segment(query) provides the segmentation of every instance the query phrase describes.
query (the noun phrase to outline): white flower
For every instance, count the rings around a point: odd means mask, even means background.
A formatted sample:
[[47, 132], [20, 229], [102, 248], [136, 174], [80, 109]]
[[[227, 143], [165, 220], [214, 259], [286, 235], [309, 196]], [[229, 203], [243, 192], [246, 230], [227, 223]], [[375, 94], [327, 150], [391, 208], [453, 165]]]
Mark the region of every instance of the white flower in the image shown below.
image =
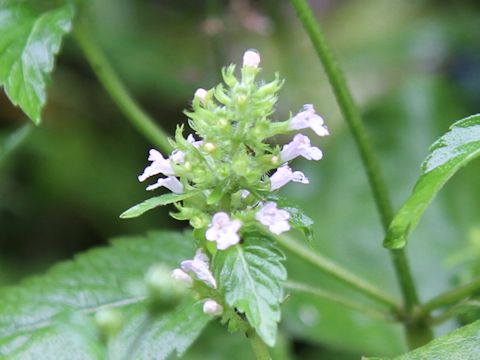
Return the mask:
[[[174, 162], [176, 164], [180, 164], [184, 163], [185, 159], [185, 153], [182, 151], [177, 149], [172, 152], [172, 153], [170, 157], [170, 160]], [[197, 148], [203, 144], [203, 140], [195, 140], [194, 136], [191, 134], [189, 134], [186, 140], [187, 142], [191, 144], [195, 147]]]
[[197, 148], [203, 144], [203, 140], [195, 140], [194, 136], [191, 134], [189, 134], [186, 140], [187, 140], [187, 142], [191, 144], [195, 147]]
[[160, 152], [152, 148], [149, 152], [148, 160], [152, 162], [152, 164], [146, 167], [143, 173], [137, 179], [141, 182], [154, 175], [161, 174], [168, 175], [166, 176], [175, 175], [169, 159], [165, 159]]
[[282, 187], [286, 184], [291, 181], [298, 182], [305, 184], [309, 184], [309, 181], [303, 173], [299, 171], [292, 172], [291, 168], [287, 164], [277, 169], [277, 170], [270, 178], [271, 187], [271, 191], [278, 189]]
[[206, 299], [203, 306], [203, 312], [207, 314], [217, 316], [217, 315], [221, 315], [223, 312], [223, 308], [219, 303], [212, 299]]
[[193, 259], [189, 260], [182, 261], [181, 266], [182, 270], [187, 272], [189, 271], [195, 274], [198, 279], [204, 282], [215, 290], [217, 287], [216, 281], [211, 272], [209, 268], [209, 260], [207, 256], [202, 249], [198, 249]]
[[316, 113], [314, 108], [312, 104], [307, 104], [303, 106], [301, 111], [290, 120], [289, 129], [292, 130], [310, 128], [319, 136], [324, 136], [329, 135], [329, 132], [326, 126], [325, 126], [323, 118]]
[[297, 134], [291, 142], [283, 146], [282, 150], [280, 155], [283, 162], [286, 162], [295, 158], [298, 156], [302, 156], [309, 160], [320, 160], [323, 156], [322, 151], [318, 148], [311, 145], [310, 139], [306, 136], [302, 134]]
[[175, 177], [174, 176], [170, 176], [166, 178], [159, 178], [156, 183], [150, 185], [145, 189], [148, 190], [154, 190], [160, 187], [165, 187], [174, 193], [178, 193], [178, 194], [183, 192], [183, 186], [179, 180]]
[[206, 232], [206, 239], [210, 241], [216, 241], [217, 245], [217, 249], [222, 250], [226, 249], [231, 246], [237, 244], [240, 240], [238, 233], [242, 223], [238, 220], [231, 220], [228, 214], [224, 212], [217, 212], [213, 217], [209, 227]]
[[261, 223], [266, 226], [268, 226], [270, 231], [275, 234], [280, 234], [283, 232], [290, 230], [290, 226], [288, 222], [290, 215], [288, 211], [282, 209], [278, 209], [276, 202], [267, 202], [256, 214], [256, 219]]
[[178, 268], [172, 271], [171, 278], [186, 285], [187, 287], [191, 287], [193, 282], [192, 278], [185, 272], [182, 270]]
[[203, 89], [204, 88], [200, 88], [198, 89], [197, 89], [194, 95], [194, 97], [199, 99], [202, 102], [204, 102], [208, 93], [207, 90]]
[[256, 68], [259, 66], [260, 62], [260, 57], [259, 53], [255, 50], [254, 49], [250, 49], [245, 52], [243, 56], [243, 66], [248, 66]]

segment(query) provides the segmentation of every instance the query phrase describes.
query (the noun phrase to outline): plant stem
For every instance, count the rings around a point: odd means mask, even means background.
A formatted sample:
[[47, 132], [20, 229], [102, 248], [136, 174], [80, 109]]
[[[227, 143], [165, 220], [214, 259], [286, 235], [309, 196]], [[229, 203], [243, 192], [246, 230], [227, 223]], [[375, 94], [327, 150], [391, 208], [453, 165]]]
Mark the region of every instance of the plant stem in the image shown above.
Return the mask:
[[[327, 44], [322, 31], [312, 12], [306, 0], [290, 0], [315, 49], [318, 56], [323, 65], [342, 113], [350, 128], [363, 163], [385, 233], [392, 219], [392, 208], [384, 181], [370, 141], [358, 110], [341, 71], [336, 62]], [[407, 314], [411, 314], [418, 303], [417, 293], [405, 254], [403, 249], [390, 251], [391, 257], [402, 293]], [[416, 330], [423, 329], [425, 335], [420, 337], [426, 341], [432, 338], [431, 331], [426, 324], [419, 324], [417, 329], [406, 325], [407, 339], [409, 331], [419, 336]]]
[[276, 237], [277, 241], [288, 250], [309, 263], [313, 265], [318, 269], [354, 289], [362, 293], [370, 298], [386, 305], [397, 313], [400, 306], [395, 299], [384, 293], [384, 292], [368, 282], [338, 265], [332, 261], [291, 239], [289, 236]]
[[318, 288], [305, 284], [294, 282], [289, 281], [284, 284], [285, 288], [291, 290], [305, 293], [310, 294], [324, 300], [330, 301], [344, 306], [353, 310], [355, 310], [372, 318], [379, 320], [390, 322], [397, 320], [392, 314], [388, 313], [358, 302], [354, 301], [349, 298]]
[[80, 23], [76, 27], [74, 34], [78, 43], [96, 76], [119, 108], [134, 127], [155, 145], [163, 151], [169, 152], [171, 147], [168, 141], [168, 136], [155, 122], [151, 117], [144, 112], [132, 97], [97, 44], [94, 41], [94, 36], [90, 33], [85, 24]]
[[450, 307], [442, 313], [436, 317], [430, 318], [430, 324], [435, 325], [439, 325], [446, 321], [455, 315], [469, 308], [472, 308], [477, 310], [480, 309], [480, 301], [468, 301], [464, 300]]
[[271, 356], [270, 356], [268, 348], [261, 338], [258, 335], [254, 329], [250, 329], [250, 331], [248, 331], [247, 336], [250, 341], [251, 346], [257, 360], [271, 360]]
[[22, 144], [30, 134], [33, 128], [33, 124], [27, 123], [7, 136], [3, 143], [4, 144], [0, 144], [0, 169], [2, 168], [9, 156], [13, 154]]
[[430, 312], [438, 308], [450, 305], [462, 300], [468, 297], [476, 292], [480, 292], [480, 278], [478, 278], [473, 281], [467, 284], [448, 291], [435, 297], [421, 306], [417, 312], [417, 317], [424, 317], [430, 314]]

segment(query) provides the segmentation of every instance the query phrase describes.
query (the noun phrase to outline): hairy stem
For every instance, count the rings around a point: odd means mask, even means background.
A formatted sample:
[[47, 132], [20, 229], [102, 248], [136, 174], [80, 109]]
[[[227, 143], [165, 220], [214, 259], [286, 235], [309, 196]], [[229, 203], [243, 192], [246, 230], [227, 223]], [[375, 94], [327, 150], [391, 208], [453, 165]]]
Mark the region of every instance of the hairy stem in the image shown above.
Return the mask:
[[79, 23], [76, 28], [74, 33], [77, 41], [96, 76], [116, 104], [133, 126], [156, 146], [163, 151], [168, 152], [171, 150], [167, 135], [155, 122], [149, 115], [144, 112], [132, 97], [116, 73], [108, 60], [94, 40], [94, 36], [89, 31], [85, 24]]
[[359, 312], [375, 319], [390, 322], [394, 321], [397, 319], [389, 313], [352, 300], [349, 298], [318, 288], [305, 284], [289, 281], [284, 284], [286, 289], [293, 291], [301, 292], [312, 295], [321, 299], [333, 302], [335, 303]]
[[261, 338], [258, 335], [254, 329], [251, 329], [251, 330], [247, 332], [247, 336], [250, 341], [251, 346], [253, 351], [255, 355], [256, 360], [271, 360], [271, 356], [270, 356], [268, 348]]
[[[392, 218], [392, 208], [384, 181], [376, 158], [358, 109], [351, 94], [344, 77], [327, 44], [323, 33], [306, 0], [290, 0], [297, 13], [300, 20], [308, 35], [325, 70], [340, 108], [353, 136], [364, 166], [384, 230], [387, 230]], [[418, 296], [408, 263], [404, 251], [400, 249], [391, 251], [391, 257], [402, 293], [407, 314], [411, 314], [418, 303]], [[432, 338], [431, 331], [426, 324], [418, 324], [418, 329], [425, 333], [420, 337], [426, 341]], [[414, 331], [418, 338], [418, 332], [415, 326], [406, 326], [407, 338], [412, 337], [407, 334]]]
[[343, 268], [332, 261], [293, 240], [287, 236], [278, 237], [275, 237], [280, 244], [291, 252], [307, 262], [311, 264], [324, 273], [340, 281], [351, 288], [363, 294], [376, 301], [386, 305], [395, 312], [397, 312], [400, 306], [395, 299], [390, 296], [363, 279]]

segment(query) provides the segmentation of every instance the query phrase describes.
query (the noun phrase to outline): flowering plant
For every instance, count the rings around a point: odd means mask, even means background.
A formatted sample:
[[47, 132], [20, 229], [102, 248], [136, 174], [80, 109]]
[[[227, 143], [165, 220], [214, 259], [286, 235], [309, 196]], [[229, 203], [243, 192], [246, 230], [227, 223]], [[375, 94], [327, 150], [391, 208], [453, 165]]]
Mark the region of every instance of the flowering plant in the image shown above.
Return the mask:
[[149, 164], [138, 178], [142, 182], [153, 176], [162, 176], [153, 184], [148, 186], [147, 191], [164, 187], [172, 192], [135, 206], [121, 215], [125, 218], [134, 217], [161, 204], [174, 203], [177, 211], [170, 215], [178, 220], [188, 220], [193, 229], [193, 240], [198, 250], [193, 260], [186, 260], [171, 273], [174, 279], [192, 288], [202, 300], [205, 313], [223, 316], [223, 322], [228, 322], [231, 329], [252, 327], [269, 346], [275, 344], [277, 323], [280, 319], [280, 305], [284, 298], [282, 284], [286, 277], [286, 271], [282, 264], [283, 257], [272, 235], [278, 235], [293, 228], [308, 229], [310, 222], [306, 215], [298, 216], [301, 210], [291, 207], [280, 208], [277, 191], [291, 181], [306, 184], [310, 182], [302, 172], [292, 170], [288, 163], [300, 156], [310, 160], [320, 160], [323, 155], [320, 149], [311, 145], [310, 138], [298, 132], [290, 142], [280, 147], [269, 142], [273, 136], [293, 133], [305, 129], [311, 129], [319, 136], [328, 136], [328, 129], [311, 104], [305, 105], [299, 113], [285, 121], [275, 122], [271, 120], [282, 84], [278, 77], [270, 83], [261, 83], [256, 79], [260, 71], [260, 54], [253, 49], [244, 53], [240, 80], [235, 75], [235, 64], [224, 68], [222, 72], [224, 82], [209, 90], [199, 89], [195, 92], [191, 111], [186, 111], [189, 125], [195, 133], [184, 137], [184, 126], [177, 127], [172, 153], [167, 158], [155, 149], [150, 150]]
[[[222, 70], [222, 83], [210, 89], [197, 89], [187, 112], [188, 123], [177, 127], [172, 137], [137, 104], [99, 46], [89, 21], [113, 24], [116, 36], [120, 27], [113, 21], [104, 21], [105, 15], [88, 17], [105, 5], [124, 10], [129, 2], [0, 0], [0, 85], [10, 100], [38, 126], [46, 99], [46, 88], [64, 37], [71, 31], [81, 54], [123, 115], [156, 148], [149, 151], [148, 164], [138, 178], [154, 196], [122, 213], [121, 218], [133, 218], [155, 208], [169, 204], [170, 215], [188, 228], [185, 232], [163, 230], [118, 238], [102, 248], [89, 250], [39, 276], [0, 290], [0, 359], [163, 360], [175, 355], [191, 358], [251, 358], [251, 350], [243, 347], [247, 337], [257, 360], [290, 359], [289, 346], [304, 360], [304, 347], [317, 350], [311, 357], [350, 358], [352, 354], [395, 355], [413, 350], [395, 359], [478, 359], [480, 325], [479, 230], [473, 225], [457, 219], [454, 237], [450, 217], [476, 214], [473, 200], [466, 211], [458, 211], [458, 204], [432, 221], [434, 230], [422, 245], [439, 237], [456, 239], [455, 244], [413, 249], [413, 272], [405, 249], [411, 234], [440, 190], [459, 170], [480, 155], [480, 114], [459, 120], [431, 146], [412, 192], [395, 213], [361, 114], [306, 0], [290, 0], [323, 66], [361, 161], [382, 226], [383, 245], [395, 271], [388, 272], [380, 258], [379, 234], [366, 193], [350, 162], [339, 161], [349, 146], [333, 146], [319, 168], [330, 186], [310, 186], [305, 210], [318, 213], [315, 240], [312, 233], [313, 222], [304, 212], [281, 195], [286, 185], [298, 188], [314, 182], [312, 161], [303, 171], [297, 171], [296, 158], [319, 161], [324, 155], [313, 143], [330, 133], [312, 104], [306, 104], [298, 112], [279, 122], [276, 105], [283, 82], [277, 74], [271, 82], [260, 80], [260, 53], [247, 49], [241, 66], [229, 65]], [[65, 193], [79, 195], [93, 205], [111, 205], [111, 222], [125, 205], [110, 201], [114, 192], [130, 198], [132, 191], [116, 191], [130, 179], [139, 188], [125, 162], [128, 155], [143, 153], [143, 146], [127, 147], [114, 142], [110, 151], [92, 140], [85, 145], [96, 161], [107, 153], [103, 165], [111, 162], [113, 152], [122, 163], [113, 171], [105, 173], [105, 183], [115, 189], [101, 194], [96, 171], [81, 189], [66, 186]], [[22, 218], [21, 224], [44, 249], [42, 239], [30, 225], [45, 208], [44, 197], [36, 212], [24, 213], [7, 199], [12, 194], [31, 197], [23, 171], [36, 175], [32, 162], [18, 161], [22, 176], [6, 185], [0, 182], [0, 235], [9, 235], [10, 219]], [[108, 166], [91, 166], [90, 162], [62, 151], [72, 145], [60, 135], [61, 151], [53, 151], [49, 136], [45, 146], [33, 145], [30, 156], [37, 160], [40, 147], [47, 154], [42, 164], [53, 162], [44, 183], [60, 199], [55, 180], [77, 178], [77, 164], [103, 172]], [[395, 120], [412, 121], [410, 132], [422, 132], [430, 126], [417, 126], [429, 107], [416, 90], [406, 100], [407, 119], [401, 119], [397, 107], [389, 113]], [[27, 124], [0, 140], [0, 166], [18, 149], [34, 128]], [[469, 226], [470, 244], [452, 257], [463, 268], [449, 281], [437, 282], [451, 276], [437, 266], [464, 236], [462, 226]], [[233, 1], [245, 27], [268, 30], [269, 20], [251, 13], [244, 2]], [[224, 25], [219, 19], [206, 19], [203, 29], [215, 41]], [[55, 208], [53, 219], [65, 231], [58, 231], [63, 240], [74, 233]], [[403, 140], [402, 155], [411, 163], [411, 136], [395, 136]], [[435, 340], [434, 327], [447, 322], [445, 329], [459, 328]], [[441, 34], [436, 30], [434, 46], [426, 46], [438, 58]], [[325, 213], [311, 201], [331, 195], [333, 200], [326, 198]], [[401, 155], [384, 162], [398, 172]], [[68, 92], [68, 111], [57, 109], [62, 118], [73, 113]], [[440, 293], [425, 301], [433, 282]], [[207, 1], [211, 13], [223, 2]], [[431, 37], [411, 32], [419, 43]], [[414, 46], [414, 58], [421, 58], [422, 46]], [[346, 267], [333, 260], [347, 255]], [[323, 170], [333, 162], [332, 172], [341, 171], [336, 176]], [[243, 336], [230, 337], [222, 326]], [[341, 133], [331, 124], [337, 142]], [[330, 204], [343, 202], [340, 210]], [[368, 240], [378, 241], [371, 249]], [[190, 46], [181, 43], [181, 52]], [[5, 273], [2, 262], [0, 281]], [[58, 154], [59, 164], [51, 159]], [[410, 131], [402, 122], [402, 131]], [[401, 182], [409, 183], [400, 173]]]

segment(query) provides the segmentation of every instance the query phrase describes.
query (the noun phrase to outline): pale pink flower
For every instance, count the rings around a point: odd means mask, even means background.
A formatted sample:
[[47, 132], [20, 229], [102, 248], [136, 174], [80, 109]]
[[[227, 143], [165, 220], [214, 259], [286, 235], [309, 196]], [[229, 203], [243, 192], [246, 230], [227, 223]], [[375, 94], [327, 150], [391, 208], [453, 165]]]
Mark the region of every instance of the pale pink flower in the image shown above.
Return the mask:
[[204, 253], [202, 249], [198, 249], [193, 259], [189, 260], [182, 261], [181, 267], [183, 271], [190, 272], [194, 273], [197, 278], [205, 283], [214, 289], [218, 287], [215, 279], [209, 268], [209, 261], [208, 256]]
[[156, 183], [150, 185], [145, 189], [151, 191], [160, 187], [165, 187], [174, 193], [182, 193], [183, 191], [183, 186], [181, 182], [175, 177], [173, 176], [168, 176], [170, 177], [163, 178], [159, 178]]
[[319, 136], [324, 136], [329, 135], [328, 128], [325, 126], [323, 118], [316, 113], [314, 108], [312, 104], [307, 104], [303, 106], [301, 111], [290, 120], [289, 129], [294, 130], [310, 128]]
[[152, 162], [150, 165], [145, 168], [143, 173], [137, 179], [142, 182], [148, 178], [155, 175], [159, 174], [168, 175], [166, 176], [174, 175], [174, 171], [172, 167], [169, 159], [165, 159], [160, 152], [152, 148], [149, 152], [148, 160]]
[[273, 191], [282, 187], [291, 181], [306, 184], [310, 183], [308, 179], [302, 172], [298, 171], [292, 172], [291, 168], [287, 165], [283, 165], [282, 167], [278, 168], [276, 172], [270, 177], [270, 182], [271, 186], [270, 190]]
[[188, 287], [191, 287], [193, 283], [193, 281], [191, 277], [185, 272], [181, 269], [177, 268], [172, 271], [171, 277], [172, 279], [184, 284]]
[[278, 235], [286, 231], [290, 230], [290, 226], [288, 222], [290, 215], [288, 211], [282, 209], [278, 209], [276, 202], [266, 202], [263, 206], [256, 214], [256, 218], [259, 222], [268, 227], [271, 232]]
[[224, 212], [219, 212], [214, 215], [205, 235], [207, 240], [216, 242], [217, 249], [222, 250], [226, 249], [231, 246], [237, 244], [240, 240], [238, 233], [241, 226], [241, 222], [235, 219], [231, 220], [228, 214]]
[[[182, 151], [177, 149], [172, 152], [172, 153], [170, 157], [170, 160], [174, 162], [176, 164], [180, 164], [184, 163], [185, 159], [185, 153]], [[201, 146], [203, 144], [203, 140], [195, 140], [194, 136], [191, 134], [189, 134], [186, 140], [187, 142], [191, 144], [195, 147], [197, 148]]]
[[309, 160], [320, 160], [323, 156], [322, 151], [317, 147], [311, 146], [310, 139], [306, 136], [302, 134], [297, 134], [291, 142], [283, 146], [280, 156], [282, 161], [286, 162], [295, 158], [301, 156]]

